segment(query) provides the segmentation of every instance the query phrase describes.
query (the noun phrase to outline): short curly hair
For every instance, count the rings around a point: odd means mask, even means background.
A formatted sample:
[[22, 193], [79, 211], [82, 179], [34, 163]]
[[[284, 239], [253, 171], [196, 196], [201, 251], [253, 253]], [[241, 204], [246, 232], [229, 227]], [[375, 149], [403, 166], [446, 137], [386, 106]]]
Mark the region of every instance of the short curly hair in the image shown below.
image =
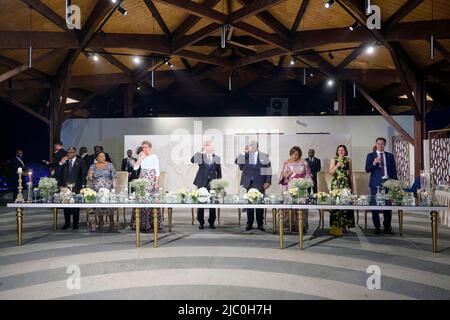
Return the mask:
[[296, 152], [298, 153], [300, 159], [302, 156], [302, 151], [300, 147], [299, 146], [295, 146], [291, 148], [289, 152], [289, 154], [290, 156]]

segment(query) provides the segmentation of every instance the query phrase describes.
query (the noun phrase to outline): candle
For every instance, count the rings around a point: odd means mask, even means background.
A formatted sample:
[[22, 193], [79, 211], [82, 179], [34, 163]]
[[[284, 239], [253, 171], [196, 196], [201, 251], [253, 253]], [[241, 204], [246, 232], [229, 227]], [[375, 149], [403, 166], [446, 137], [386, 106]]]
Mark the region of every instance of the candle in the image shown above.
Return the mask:
[[22, 169], [20, 166], [17, 171], [17, 173], [21, 174], [22, 173]]

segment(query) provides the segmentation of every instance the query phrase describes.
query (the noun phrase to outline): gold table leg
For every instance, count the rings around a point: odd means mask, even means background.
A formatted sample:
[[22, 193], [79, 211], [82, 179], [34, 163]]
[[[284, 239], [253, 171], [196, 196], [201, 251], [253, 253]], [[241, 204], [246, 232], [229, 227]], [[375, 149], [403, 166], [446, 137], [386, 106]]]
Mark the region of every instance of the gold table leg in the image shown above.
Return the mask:
[[431, 213], [431, 217], [432, 223], [431, 221], [432, 233], [432, 249], [433, 253], [436, 253], [437, 251], [437, 245], [438, 227], [438, 221], [439, 213], [436, 211], [432, 211]]
[[291, 235], [292, 233], [292, 209], [289, 209], [289, 214], [288, 212], [289, 216], [289, 231]]
[[276, 221], [276, 215], [277, 211], [276, 209], [272, 209], [273, 221], [273, 233], [276, 234], [276, 230], [277, 226]]
[[279, 209], [278, 213], [279, 223], [279, 229], [280, 245], [280, 249], [283, 249], [284, 247], [284, 211], [283, 209]]
[[239, 208], [238, 211], [238, 220], [240, 226], [241, 223], [241, 208]]
[[404, 213], [403, 215], [403, 210], [398, 210], [399, 226], [399, 232], [400, 236], [403, 236], [403, 219]]
[[220, 217], [221, 210], [219, 207], [217, 210], [218, 222], [219, 226], [221, 224]]
[[194, 225], [194, 208], [191, 208], [192, 221], [192, 225]]
[[57, 222], [58, 210], [57, 208], [53, 208], [52, 211], [53, 228], [54, 231], [57, 231]]
[[298, 214], [299, 236], [299, 245], [301, 250], [303, 250], [304, 246], [303, 235], [303, 214], [302, 210], [298, 210]]
[[168, 218], [169, 228], [169, 232], [173, 231], [172, 230], [172, 208], [168, 208]]
[[140, 208], [136, 208], [135, 214], [135, 218], [136, 238], [136, 246], [139, 247], [141, 246], [140, 235]]
[[155, 208], [153, 210], [153, 224], [154, 236], [154, 240], [153, 245], [155, 249], [157, 247], [158, 235], [158, 230], [159, 226], [158, 219], [158, 210], [159, 209]]
[[23, 217], [23, 209], [21, 208], [17, 208], [16, 211], [17, 230], [17, 245], [20, 246], [22, 245], [22, 235]]

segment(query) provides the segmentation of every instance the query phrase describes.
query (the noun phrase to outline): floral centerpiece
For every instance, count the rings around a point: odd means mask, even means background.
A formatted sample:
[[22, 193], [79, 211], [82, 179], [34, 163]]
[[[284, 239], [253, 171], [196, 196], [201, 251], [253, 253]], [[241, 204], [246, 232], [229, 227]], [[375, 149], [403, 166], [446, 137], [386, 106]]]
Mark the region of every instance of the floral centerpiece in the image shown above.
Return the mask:
[[329, 196], [329, 194], [325, 192], [318, 192], [313, 195], [313, 197], [317, 199], [319, 202], [324, 203], [326, 202]]
[[191, 198], [193, 203], [198, 203], [198, 200], [200, 196], [200, 194], [198, 190], [195, 190], [189, 193], [189, 197]]
[[230, 184], [224, 179], [214, 179], [210, 181], [210, 188], [215, 191], [216, 196], [220, 197], [224, 197], [225, 195], [225, 188]]
[[402, 181], [391, 179], [389, 179], [383, 183], [383, 187], [387, 189], [388, 189], [388, 194], [389, 196], [392, 200], [392, 202], [398, 205], [401, 205], [402, 203], [403, 198], [405, 195], [404, 189], [405, 187], [404, 183]]
[[263, 198], [263, 194], [258, 190], [254, 188], [251, 188], [247, 193], [247, 199], [248, 199], [250, 203], [258, 203]]
[[189, 196], [189, 192], [185, 189], [180, 189], [178, 192], [178, 193], [181, 198], [181, 202], [183, 203], [185, 202], [187, 197]]
[[88, 187], [87, 188], [83, 188], [80, 192], [81, 196], [82, 195], [86, 202], [94, 202], [96, 199], [97, 193], [92, 189]]
[[[99, 198], [100, 202], [105, 203], [109, 201], [110, 197], [110, 190], [106, 188], [100, 188], [97, 194], [98, 198]], [[144, 191], [145, 193], [145, 190]]]
[[144, 199], [146, 189], [150, 187], [150, 181], [146, 179], [140, 178], [139, 179], [135, 179], [130, 182], [130, 186], [133, 188], [136, 193], [136, 194], [140, 200]]
[[54, 192], [57, 187], [57, 182], [55, 178], [51, 178], [45, 177], [40, 179], [38, 184], [38, 188], [44, 200], [50, 202], [52, 197]]
[[206, 188], [203, 187], [199, 189], [192, 191], [189, 195], [194, 203], [198, 203], [198, 202], [202, 203], [206, 203], [208, 201], [210, 194]]
[[304, 198], [308, 196], [308, 189], [313, 187], [314, 185], [314, 183], [312, 179], [310, 178], [300, 178], [298, 179], [293, 179], [293, 182], [292, 180], [291, 184], [293, 187], [298, 189], [298, 196], [302, 198]]

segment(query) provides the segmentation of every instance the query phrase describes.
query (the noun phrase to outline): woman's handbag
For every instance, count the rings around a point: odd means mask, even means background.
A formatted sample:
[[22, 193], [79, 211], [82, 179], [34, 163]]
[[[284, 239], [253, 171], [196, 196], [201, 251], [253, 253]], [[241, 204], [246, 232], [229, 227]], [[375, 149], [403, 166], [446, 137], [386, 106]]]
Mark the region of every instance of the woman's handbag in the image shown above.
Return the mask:
[[342, 228], [336, 220], [331, 227], [330, 231], [330, 235], [331, 234], [335, 236], [342, 236], [343, 234]]

